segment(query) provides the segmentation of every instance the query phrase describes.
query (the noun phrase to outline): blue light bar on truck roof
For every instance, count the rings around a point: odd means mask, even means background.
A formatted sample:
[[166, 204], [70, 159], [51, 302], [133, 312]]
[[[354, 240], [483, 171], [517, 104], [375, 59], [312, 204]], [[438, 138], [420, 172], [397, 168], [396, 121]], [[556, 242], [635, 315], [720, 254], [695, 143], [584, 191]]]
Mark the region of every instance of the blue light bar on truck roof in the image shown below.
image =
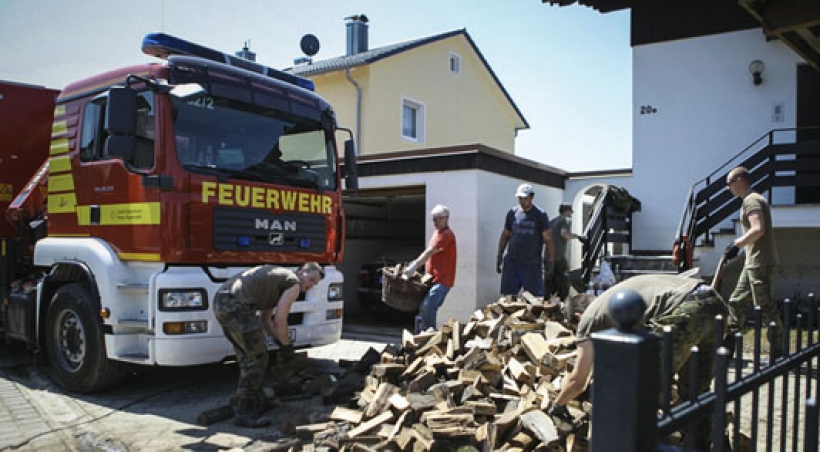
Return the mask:
[[143, 53], [163, 59], [167, 59], [171, 55], [183, 55], [199, 57], [213, 61], [241, 68], [305, 88], [311, 91], [315, 91], [315, 85], [311, 80], [268, 67], [245, 59], [228, 54], [163, 33], [151, 33], [144, 37], [142, 45]]

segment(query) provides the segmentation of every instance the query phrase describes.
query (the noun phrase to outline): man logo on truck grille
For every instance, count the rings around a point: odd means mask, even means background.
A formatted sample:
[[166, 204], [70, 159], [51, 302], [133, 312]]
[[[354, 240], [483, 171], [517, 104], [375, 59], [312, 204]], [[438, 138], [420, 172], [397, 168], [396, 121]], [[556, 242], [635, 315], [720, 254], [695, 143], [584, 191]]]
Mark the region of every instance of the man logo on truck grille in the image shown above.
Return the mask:
[[284, 234], [282, 233], [270, 233], [269, 238], [269, 245], [278, 246], [282, 246], [284, 243]]

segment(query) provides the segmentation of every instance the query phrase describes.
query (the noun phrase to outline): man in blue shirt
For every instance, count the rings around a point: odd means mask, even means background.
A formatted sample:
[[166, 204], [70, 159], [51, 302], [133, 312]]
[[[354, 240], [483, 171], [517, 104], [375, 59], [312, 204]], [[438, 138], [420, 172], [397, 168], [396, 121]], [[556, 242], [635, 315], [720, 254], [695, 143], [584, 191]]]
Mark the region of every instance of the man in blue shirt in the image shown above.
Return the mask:
[[[516, 191], [519, 205], [508, 211], [498, 245], [497, 272], [501, 274], [501, 295], [517, 295], [522, 288], [537, 297], [543, 297], [545, 293], [543, 274], [544, 270], [550, 270], [554, 261], [554, 251], [547, 213], [533, 203], [534, 189], [530, 184], [521, 184]], [[546, 245], [546, 254], [542, 251]]]

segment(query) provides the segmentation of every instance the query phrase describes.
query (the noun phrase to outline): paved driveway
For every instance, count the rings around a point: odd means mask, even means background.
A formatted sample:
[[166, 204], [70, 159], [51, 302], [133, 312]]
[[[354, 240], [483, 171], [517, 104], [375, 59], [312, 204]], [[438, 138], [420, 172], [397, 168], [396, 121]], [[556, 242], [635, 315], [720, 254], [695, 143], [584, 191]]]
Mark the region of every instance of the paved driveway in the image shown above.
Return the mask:
[[[225, 404], [235, 389], [237, 370], [234, 364], [154, 369], [132, 376], [121, 386], [105, 393], [79, 396], [65, 393], [49, 379], [46, 369], [34, 367], [29, 356], [22, 348], [3, 344], [0, 348], [0, 451], [25, 450], [128, 451], [257, 449], [268, 450], [288, 437], [281, 430], [283, 420], [307, 424], [329, 410], [318, 397], [287, 401], [269, 413], [273, 420], [272, 427], [257, 430], [235, 427], [231, 421], [224, 421], [206, 427], [197, 424], [196, 419], [201, 411]], [[342, 340], [337, 344], [310, 350], [308, 372], [337, 374], [342, 372], [338, 360], [358, 361], [371, 346], [379, 351], [388, 343], [397, 343], [401, 331], [394, 327], [383, 327], [346, 325]]]

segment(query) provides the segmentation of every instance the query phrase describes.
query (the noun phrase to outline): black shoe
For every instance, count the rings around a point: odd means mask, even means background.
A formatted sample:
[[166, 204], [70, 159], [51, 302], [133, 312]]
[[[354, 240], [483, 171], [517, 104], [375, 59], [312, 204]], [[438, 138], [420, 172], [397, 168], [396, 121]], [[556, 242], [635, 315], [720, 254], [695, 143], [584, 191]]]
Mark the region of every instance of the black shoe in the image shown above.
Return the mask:
[[272, 400], [266, 397], [262, 396], [257, 400], [255, 408], [255, 414], [259, 416], [263, 415], [274, 408], [278, 407], [280, 405]]
[[234, 401], [234, 423], [236, 426], [250, 428], [263, 428], [268, 426], [271, 424], [271, 420], [259, 413], [259, 404], [257, 400], [253, 399], [242, 399]]
[[734, 333], [731, 333], [725, 337], [722, 346], [728, 350], [728, 354], [729, 358], [735, 358], [736, 339]]

